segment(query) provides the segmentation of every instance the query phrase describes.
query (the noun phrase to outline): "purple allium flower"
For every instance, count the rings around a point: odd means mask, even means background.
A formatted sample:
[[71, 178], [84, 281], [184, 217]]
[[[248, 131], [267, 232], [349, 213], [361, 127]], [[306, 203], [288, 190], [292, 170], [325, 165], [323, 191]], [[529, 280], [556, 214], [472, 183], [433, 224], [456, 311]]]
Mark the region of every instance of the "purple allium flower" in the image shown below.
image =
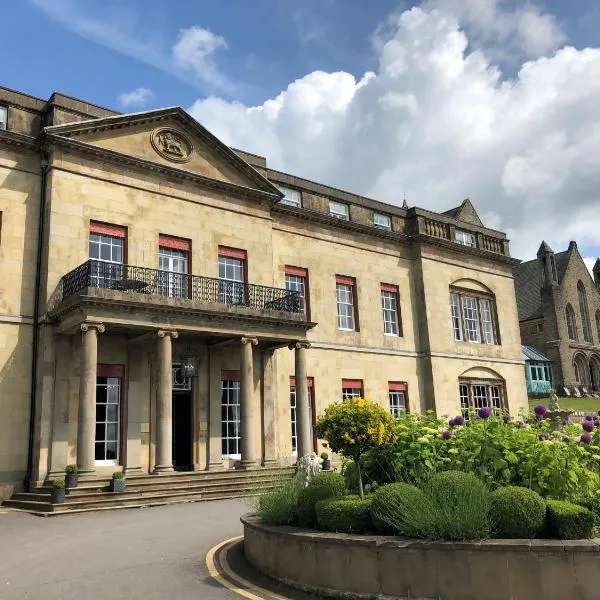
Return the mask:
[[563, 417], [562, 422], [563, 425], [567, 425], [570, 424], [570, 420], [569, 417]]
[[582, 428], [587, 432], [592, 432], [594, 428], [594, 426], [593, 422], [585, 420], [582, 424]]
[[586, 416], [585, 414], [585, 421], [593, 421], [594, 419], [594, 418], [591, 414], [587, 414]]
[[504, 414], [503, 416], [503, 420], [506, 424], [510, 422], [511, 418], [512, 417], [508, 414]]
[[446, 440], [450, 439], [451, 438], [453, 434], [452, 431], [448, 430], [447, 430], [443, 432], [442, 437]]
[[478, 410], [478, 414], [480, 418], [484, 419], [488, 419], [491, 415], [491, 411], [492, 412], [490, 408], [486, 406], [484, 406]]
[[465, 424], [465, 418], [461, 415], [459, 415], [454, 418], [454, 425], [457, 426], [461, 426]]
[[545, 415], [548, 409], [547, 409], [546, 405], [542, 404], [539, 404], [534, 407], [534, 411], [537, 416], [541, 418]]
[[546, 432], [542, 432], [538, 436], [541, 441], [546, 441], [550, 439], [550, 437], [548, 433]]
[[592, 438], [590, 434], [589, 433], [585, 433], [580, 436], [581, 443], [582, 442], [585, 444], [590, 444], [592, 440]]
[[448, 422], [449, 427], [454, 427], [456, 425], [455, 420], [454, 418], [451, 418]]

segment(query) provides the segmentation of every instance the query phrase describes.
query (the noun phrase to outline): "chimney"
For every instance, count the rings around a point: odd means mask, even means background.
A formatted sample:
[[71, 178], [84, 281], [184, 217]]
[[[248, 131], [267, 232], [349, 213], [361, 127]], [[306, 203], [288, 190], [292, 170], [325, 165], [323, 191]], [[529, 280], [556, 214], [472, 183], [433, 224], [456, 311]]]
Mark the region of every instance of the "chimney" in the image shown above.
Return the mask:
[[556, 272], [554, 252], [547, 242], [543, 241], [538, 250], [537, 255], [538, 261], [540, 261], [543, 270], [544, 278], [544, 287], [553, 285], [558, 283]]

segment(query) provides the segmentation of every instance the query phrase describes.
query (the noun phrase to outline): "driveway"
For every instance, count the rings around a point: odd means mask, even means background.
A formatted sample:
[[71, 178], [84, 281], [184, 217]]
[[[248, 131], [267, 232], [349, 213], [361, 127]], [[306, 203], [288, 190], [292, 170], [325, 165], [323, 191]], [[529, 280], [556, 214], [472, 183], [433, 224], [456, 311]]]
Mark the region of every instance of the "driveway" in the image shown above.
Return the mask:
[[211, 581], [205, 563], [205, 556], [208, 550], [221, 541], [242, 534], [239, 517], [251, 509], [248, 501], [229, 500], [137, 509], [112, 511], [43, 518], [15, 512], [0, 512], [0, 600], [99, 600], [119, 598], [130, 600], [239, 600], [240, 596]]

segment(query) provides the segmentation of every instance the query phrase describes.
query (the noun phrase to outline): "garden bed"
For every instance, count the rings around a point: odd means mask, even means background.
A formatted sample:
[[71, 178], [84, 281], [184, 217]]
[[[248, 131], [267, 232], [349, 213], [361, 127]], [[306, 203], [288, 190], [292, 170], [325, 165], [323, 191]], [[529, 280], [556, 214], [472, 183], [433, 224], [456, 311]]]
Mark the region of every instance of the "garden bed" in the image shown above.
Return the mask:
[[242, 517], [244, 528], [244, 551], [249, 562], [265, 575], [297, 588], [329, 597], [360, 598], [385, 598], [433, 600], [540, 600], [564, 600], [569, 599], [598, 600], [597, 575], [600, 571], [600, 540], [495, 539], [478, 542], [435, 542], [388, 536], [358, 535], [330, 533], [287, 526], [267, 526], [255, 514]]

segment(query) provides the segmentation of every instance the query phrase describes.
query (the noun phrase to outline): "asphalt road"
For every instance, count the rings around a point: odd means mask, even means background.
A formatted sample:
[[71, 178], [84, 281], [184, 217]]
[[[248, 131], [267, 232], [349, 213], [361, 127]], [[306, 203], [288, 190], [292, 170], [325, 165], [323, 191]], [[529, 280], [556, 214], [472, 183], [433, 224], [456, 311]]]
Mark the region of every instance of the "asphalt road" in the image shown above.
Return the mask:
[[237, 594], [221, 587], [210, 578], [204, 561], [208, 550], [218, 543], [243, 533], [239, 517], [250, 510], [249, 502], [233, 500], [82, 514], [43, 518], [15, 512], [0, 512], [0, 600], [105, 600], [119, 598], [130, 600], [229, 600], [241, 598]]

